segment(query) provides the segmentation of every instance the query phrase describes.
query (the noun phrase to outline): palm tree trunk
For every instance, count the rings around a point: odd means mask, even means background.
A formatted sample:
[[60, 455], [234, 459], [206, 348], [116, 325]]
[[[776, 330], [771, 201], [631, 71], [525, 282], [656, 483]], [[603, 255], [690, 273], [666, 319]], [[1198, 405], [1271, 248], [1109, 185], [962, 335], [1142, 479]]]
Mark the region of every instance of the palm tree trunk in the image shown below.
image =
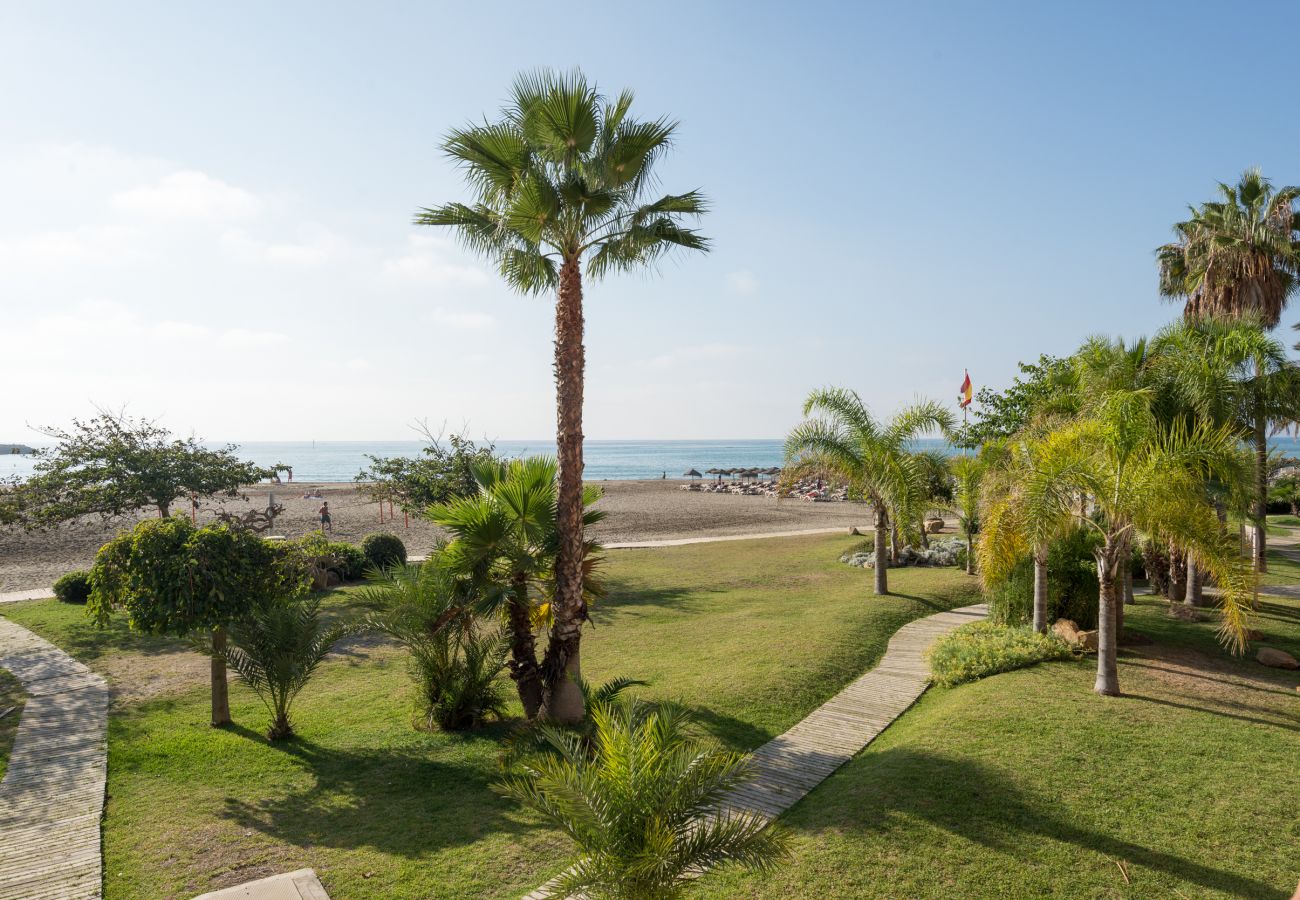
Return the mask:
[[1098, 628], [1098, 661], [1097, 676], [1094, 689], [1097, 694], [1117, 697], [1120, 693], [1117, 668], [1118, 610], [1121, 604], [1117, 603], [1116, 580], [1122, 541], [1111, 534], [1107, 534], [1104, 545], [1095, 552], [1100, 586]]
[[229, 706], [226, 664], [223, 653], [227, 644], [227, 634], [224, 627], [218, 627], [212, 631], [212, 645], [213, 651], [210, 661], [211, 703], [211, 725], [217, 728], [232, 722]]
[[1254, 428], [1255, 466], [1254, 539], [1252, 553], [1252, 561], [1254, 570], [1259, 573], [1267, 573], [1266, 542], [1265, 530], [1267, 511], [1268, 487], [1268, 454], [1265, 416], [1257, 413]]
[[1170, 544], [1170, 570], [1167, 597], [1171, 602], [1182, 603], [1186, 597], [1186, 556], [1175, 545]]
[[1185, 604], [1194, 607], [1202, 607], [1206, 606], [1203, 588], [1204, 580], [1202, 570], [1197, 565], [1194, 556], [1188, 553], [1187, 562], [1187, 579]]
[[1124, 589], [1123, 602], [1126, 604], [1135, 604], [1135, 600], [1133, 586], [1133, 574], [1131, 562], [1124, 566], [1123, 575], [1123, 591]]
[[540, 712], [543, 700], [543, 685], [540, 668], [536, 659], [536, 653], [526, 577], [515, 576], [509, 603], [509, 620], [511, 632], [511, 659], [509, 666], [526, 718], [530, 721], [534, 720]]
[[554, 619], [542, 668], [544, 684], [544, 713], [548, 719], [570, 724], [581, 721], [585, 714], [582, 694], [575, 680], [580, 673], [579, 652], [582, 626], [587, 616], [583, 595], [582, 566], [584, 551], [583, 507], [583, 443], [582, 422], [585, 366], [583, 302], [580, 264], [575, 255], [562, 264], [556, 308], [554, 368], [557, 402], [557, 439], [558, 461], [557, 524], [560, 540], [555, 565]]
[[891, 564], [897, 564], [901, 547], [901, 536], [898, 523], [892, 519], [890, 521], [890, 540], [889, 555]]
[[929, 541], [926, 526], [926, 519], [924, 514], [922, 514], [919, 519], [920, 533], [920, 544], [922, 548], [929, 549]]
[[889, 527], [887, 515], [882, 504], [878, 502], [874, 504], [874, 550], [875, 556], [874, 579], [874, 594], [879, 595], [885, 595], [889, 594], [888, 583], [888, 573], [889, 561], [886, 549], [886, 532]]
[[968, 576], [975, 575], [973, 549], [973, 539], [969, 530], [967, 530], [966, 537], [966, 560], [965, 571]]
[[1036, 632], [1044, 634], [1048, 631], [1048, 549], [1046, 545], [1038, 545], [1034, 551], [1033, 612], [1033, 627]]

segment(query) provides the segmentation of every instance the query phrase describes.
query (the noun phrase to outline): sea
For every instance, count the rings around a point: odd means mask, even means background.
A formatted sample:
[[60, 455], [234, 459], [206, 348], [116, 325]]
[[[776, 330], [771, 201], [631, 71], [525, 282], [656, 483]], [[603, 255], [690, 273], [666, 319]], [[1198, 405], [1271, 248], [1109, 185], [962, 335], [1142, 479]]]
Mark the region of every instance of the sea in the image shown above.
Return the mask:
[[[585, 478], [590, 481], [611, 480], [683, 479], [691, 469], [704, 473], [709, 468], [765, 468], [783, 465], [784, 451], [782, 439], [724, 440], [648, 440], [624, 441], [588, 439], [584, 444]], [[420, 441], [253, 441], [238, 443], [238, 455], [260, 465], [284, 464], [292, 467], [295, 482], [350, 482], [368, 466], [368, 457], [418, 457], [425, 444]], [[496, 454], [508, 458], [555, 453], [555, 442], [543, 439], [534, 441], [506, 440], [494, 442]], [[0, 479], [30, 475], [35, 458], [25, 455], [0, 455]], [[1300, 456], [1300, 441], [1290, 436], [1277, 436], [1269, 444], [1286, 455]], [[937, 450], [947, 454], [959, 452], [942, 439], [923, 439], [916, 442], [917, 449]], [[207, 443], [214, 448], [224, 444]]]

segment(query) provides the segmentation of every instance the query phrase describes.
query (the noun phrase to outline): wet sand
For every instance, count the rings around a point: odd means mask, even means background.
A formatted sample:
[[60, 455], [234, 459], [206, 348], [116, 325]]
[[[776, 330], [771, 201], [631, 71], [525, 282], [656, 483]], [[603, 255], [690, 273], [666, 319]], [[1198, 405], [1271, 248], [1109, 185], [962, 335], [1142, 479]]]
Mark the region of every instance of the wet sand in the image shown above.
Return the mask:
[[[869, 509], [860, 503], [833, 502], [815, 503], [798, 500], [681, 491], [679, 480], [597, 482], [606, 492], [598, 504], [607, 517], [593, 529], [594, 536], [607, 543], [750, 534], [870, 524]], [[266, 506], [270, 493], [286, 507], [271, 533], [294, 539], [319, 527], [317, 512], [323, 501], [330, 503], [335, 539], [358, 542], [372, 532], [391, 531], [401, 537], [412, 554], [428, 553], [439, 536], [439, 529], [419, 516], [405, 517], [397, 506], [392, 520], [385, 508], [381, 524], [379, 505], [365, 499], [354, 484], [291, 484], [249, 487], [241, 499], [205, 502], [197, 517], [201, 523], [213, 519], [212, 507], [221, 506], [232, 513]], [[0, 593], [47, 586], [65, 572], [90, 566], [97, 549], [117, 532], [132, 527], [137, 518], [105, 524], [95, 518], [65, 525], [56, 530], [29, 532], [14, 528], [0, 528]], [[177, 511], [189, 515], [189, 504], [182, 503]]]

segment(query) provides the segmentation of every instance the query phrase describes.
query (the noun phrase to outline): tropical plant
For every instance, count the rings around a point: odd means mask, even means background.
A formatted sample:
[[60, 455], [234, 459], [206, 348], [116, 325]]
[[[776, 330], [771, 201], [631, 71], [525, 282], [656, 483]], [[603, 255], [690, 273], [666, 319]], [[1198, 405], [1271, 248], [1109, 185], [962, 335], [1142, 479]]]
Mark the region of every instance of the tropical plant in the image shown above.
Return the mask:
[[708, 250], [708, 240], [682, 223], [706, 212], [705, 198], [697, 191], [646, 199], [655, 182], [654, 165], [671, 145], [676, 125], [665, 118], [642, 123], [629, 115], [633, 97], [629, 90], [608, 102], [578, 70], [566, 75], [544, 71], [518, 77], [500, 120], [451, 131], [444, 144], [445, 152], [462, 167], [476, 198], [471, 204], [452, 203], [419, 211], [416, 224], [453, 228], [469, 248], [493, 260], [510, 286], [526, 294], [556, 291], [554, 365], [557, 393], [557, 442], [559, 461], [557, 527], [561, 538], [555, 563], [556, 596], [543, 671], [553, 717], [572, 721], [582, 714], [581, 694], [565, 672], [578, 676], [581, 627], [586, 618], [583, 584], [584, 546], [582, 460], [582, 412], [585, 374], [583, 279], [646, 267], [674, 248]]
[[[510, 670], [527, 718], [543, 715], [575, 723], [583, 714], [556, 716], [551, 711], [556, 696], [545, 678], [549, 660], [554, 664], [555, 641], [547, 641], [546, 658], [537, 659], [536, 633], [539, 628], [555, 630], [556, 565], [563, 542], [558, 524], [557, 463], [552, 457], [533, 457], [509, 462], [497, 461], [478, 463], [474, 468], [477, 493], [429, 508], [427, 516], [450, 533], [452, 540], [438, 557], [438, 564], [464, 581], [476, 598], [480, 613], [501, 615], [507, 620], [511, 652]], [[603, 594], [603, 587], [594, 574], [601, 559], [597, 542], [583, 539], [584, 607]], [[583, 529], [600, 521], [604, 514], [590, 507], [602, 494], [597, 486], [586, 486], [583, 492]], [[576, 688], [582, 678], [578, 672], [569, 674]]]
[[949, 435], [955, 422], [953, 414], [935, 401], [923, 401], [902, 410], [887, 424], [874, 418], [856, 392], [841, 387], [812, 390], [804, 404], [803, 413], [808, 418], [790, 432], [785, 443], [787, 466], [796, 469], [829, 473], [848, 483], [852, 491], [872, 504], [874, 514], [875, 594], [888, 594], [886, 539], [891, 527], [907, 520], [926, 492], [923, 475], [909, 444], [923, 433], [936, 430]]
[[[1044, 557], [1049, 563], [1046, 567], [1046, 588], [1035, 591], [1035, 577], [1040, 572], [1033, 552], [1025, 552], [1003, 577], [989, 580], [985, 585], [985, 598], [989, 608], [989, 620], [997, 624], [1016, 626], [1050, 623], [1063, 618], [1073, 621], [1080, 629], [1096, 629], [1099, 591], [1095, 554], [1101, 542], [1093, 530], [1071, 525], [1061, 534], [1049, 541]], [[1034, 629], [1045, 634], [1047, 629]]]
[[[577, 682], [584, 698], [584, 717], [581, 722], [563, 727], [579, 737], [588, 748], [593, 748], [596, 730], [592, 715], [597, 706], [608, 705], [618, 700], [627, 689], [638, 686], [648, 686], [648, 682], [621, 676], [612, 679], [596, 687], [581, 679]], [[509, 767], [521, 758], [523, 754], [533, 752], [550, 752], [553, 748], [546, 738], [547, 723], [542, 720], [532, 720], [520, 729], [510, 738], [502, 758], [503, 765]]]
[[322, 620], [317, 599], [270, 603], [255, 609], [231, 625], [229, 631], [230, 643], [222, 650], [225, 661], [258, 696], [272, 715], [266, 737], [273, 741], [293, 736], [294, 730], [289, 714], [293, 701], [334, 645], [354, 629], [343, 623], [328, 625]]
[[945, 507], [955, 514], [966, 541], [965, 570], [968, 575], [974, 574], [975, 565], [974, 541], [981, 528], [982, 488], [988, 463], [983, 455], [971, 456], [963, 455], [949, 458], [948, 465], [953, 484], [951, 502]]
[[238, 458], [235, 444], [210, 450], [193, 437], [180, 440], [152, 421], [103, 412], [89, 421], [74, 420], [70, 428], [50, 427], [42, 431], [57, 442], [54, 446], [37, 450], [33, 475], [15, 488], [14, 504], [21, 521], [31, 527], [48, 527], [90, 514], [110, 519], [145, 509], [156, 509], [160, 518], [169, 516], [172, 504], [180, 497], [236, 496], [240, 488], [266, 478], [269, 471]]
[[1300, 516], [1300, 480], [1293, 476], [1285, 476], [1272, 483], [1270, 491], [1271, 500], [1287, 504], [1292, 516]]
[[493, 458], [494, 448], [490, 442], [479, 445], [462, 434], [452, 434], [444, 440], [442, 434], [435, 434], [429, 427], [423, 427], [427, 441], [419, 456], [380, 457], [368, 454], [369, 465], [355, 477], [359, 491], [372, 500], [380, 502], [395, 502], [408, 513], [418, 514], [431, 505], [474, 493], [476, 489], [472, 468], [476, 464], [489, 461]]
[[1174, 225], [1176, 240], [1157, 249], [1161, 294], [1170, 300], [1184, 303], [1184, 314], [1189, 318], [1254, 318], [1266, 328], [1274, 328], [1295, 289], [1300, 271], [1300, 218], [1294, 210], [1300, 187], [1275, 188], [1257, 169], [1247, 169], [1235, 185], [1218, 184], [1220, 199], [1190, 209], [1190, 218]]
[[430, 729], [436, 724], [451, 731], [478, 726], [489, 717], [504, 715], [505, 703], [499, 675], [505, 667], [506, 641], [499, 630], [482, 621], [474, 611], [475, 598], [466, 583], [438, 561], [443, 551], [438, 549], [426, 563], [373, 571], [367, 585], [356, 592], [361, 601], [379, 610], [366, 620], [368, 626], [396, 638], [410, 653], [410, 671], [417, 688], [417, 728]]
[[914, 532], [922, 548], [929, 548], [929, 543], [926, 522], [937, 510], [944, 510], [951, 507], [954, 496], [954, 489], [948, 458], [944, 453], [936, 450], [917, 450], [912, 453], [919, 478], [919, 483], [907, 521], [909, 537]]
[[230, 722], [225, 656], [228, 627], [258, 609], [275, 602], [291, 600], [306, 592], [310, 579], [300, 556], [288, 547], [269, 543], [248, 530], [213, 524], [199, 529], [181, 517], [145, 521], [109, 541], [98, 551], [91, 572], [92, 591], [86, 611], [102, 626], [117, 609], [126, 611], [131, 629], [148, 633], [187, 636], [203, 631], [211, 656], [211, 725], [220, 726]]
[[704, 745], [691, 735], [689, 714], [680, 705], [624, 700], [593, 707], [594, 740], [590, 748], [576, 733], [549, 725], [540, 728], [552, 751], [528, 757], [499, 784], [499, 790], [542, 815], [575, 842], [580, 855], [574, 864], [547, 886], [551, 896], [624, 898], [646, 900], [679, 896], [688, 882], [722, 865], [739, 865], [758, 870], [770, 869], [787, 854], [787, 835], [758, 816], [721, 808], [729, 793], [749, 776], [749, 759], [745, 755]]

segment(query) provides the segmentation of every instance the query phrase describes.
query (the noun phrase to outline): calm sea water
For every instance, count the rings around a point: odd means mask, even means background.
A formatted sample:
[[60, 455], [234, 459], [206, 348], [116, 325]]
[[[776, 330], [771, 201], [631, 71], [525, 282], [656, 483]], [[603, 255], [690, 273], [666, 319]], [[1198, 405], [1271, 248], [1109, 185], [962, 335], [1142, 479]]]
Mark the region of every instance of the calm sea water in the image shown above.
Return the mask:
[[[692, 468], [702, 472], [709, 468], [770, 467], [783, 464], [783, 442], [779, 439], [761, 440], [655, 441], [611, 441], [589, 440], [584, 443], [585, 477], [590, 480], [625, 480], [662, 478], [679, 479]], [[261, 465], [283, 463], [293, 467], [295, 482], [349, 482], [367, 465], [366, 455], [387, 456], [418, 456], [424, 443], [417, 441], [309, 441], [305, 442], [246, 442], [240, 445], [240, 456]], [[498, 454], [508, 457], [556, 453], [553, 441], [498, 441], [495, 446]], [[29, 475], [32, 465], [31, 457], [0, 455], [0, 477]], [[1276, 449], [1289, 455], [1300, 456], [1300, 440], [1279, 435], [1270, 442]], [[942, 439], [919, 440], [919, 446], [951, 453], [951, 448]]]

